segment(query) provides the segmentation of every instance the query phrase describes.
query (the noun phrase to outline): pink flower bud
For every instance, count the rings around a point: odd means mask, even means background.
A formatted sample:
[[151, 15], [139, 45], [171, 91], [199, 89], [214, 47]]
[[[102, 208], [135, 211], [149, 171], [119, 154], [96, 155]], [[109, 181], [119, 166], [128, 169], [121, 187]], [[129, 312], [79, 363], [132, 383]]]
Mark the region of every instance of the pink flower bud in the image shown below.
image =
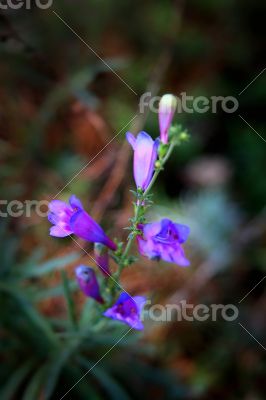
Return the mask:
[[171, 94], [166, 94], [164, 95], [163, 95], [159, 103], [159, 120], [160, 134], [161, 142], [167, 145], [168, 141], [168, 134], [173, 118], [177, 105], [177, 101], [175, 97]]

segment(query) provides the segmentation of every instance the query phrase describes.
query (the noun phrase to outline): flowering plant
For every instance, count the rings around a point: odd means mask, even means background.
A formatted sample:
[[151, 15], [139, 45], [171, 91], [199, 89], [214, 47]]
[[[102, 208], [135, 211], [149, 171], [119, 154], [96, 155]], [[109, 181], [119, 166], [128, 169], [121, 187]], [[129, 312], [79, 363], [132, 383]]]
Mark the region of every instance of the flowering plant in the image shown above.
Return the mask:
[[[51, 235], [57, 237], [65, 237], [73, 234], [87, 241], [94, 243], [95, 262], [105, 278], [104, 284], [100, 286], [94, 269], [85, 265], [79, 265], [76, 269], [76, 277], [80, 288], [84, 295], [90, 297], [102, 305], [102, 315], [127, 324], [133, 328], [139, 330], [143, 329], [141, 318], [141, 313], [147, 299], [143, 296], [133, 296], [122, 290], [119, 282], [122, 271], [135, 261], [135, 257], [130, 254], [132, 244], [136, 240], [140, 255], [153, 260], [162, 260], [182, 266], [188, 266], [189, 262], [185, 255], [182, 245], [187, 239], [189, 234], [189, 228], [176, 222], [165, 218], [160, 221], [146, 222], [146, 210], [151, 204], [151, 190], [159, 174], [163, 169], [175, 146], [179, 145], [189, 136], [179, 127], [171, 127], [175, 109], [175, 97], [168, 94], [162, 97], [159, 108], [159, 116], [160, 138], [153, 140], [149, 134], [143, 131], [136, 136], [127, 131], [126, 137], [133, 150], [133, 164], [134, 178], [136, 185], [136, 191], [132, 191], [135, 197], [134, 206], [134, 216], [130, 219], [129, 234], [126, 243], [111, 240], [100, 226], [85, 210], [80, 200], [74, 194], [70, 197], [69, 204], [59, 200], [53, 200], [50, 204], [50, 212], [48, 218], [53, 225], [50, 230]], [[109, 268], [109, 256], [117, 263], [117, 270], [112, 274]]]

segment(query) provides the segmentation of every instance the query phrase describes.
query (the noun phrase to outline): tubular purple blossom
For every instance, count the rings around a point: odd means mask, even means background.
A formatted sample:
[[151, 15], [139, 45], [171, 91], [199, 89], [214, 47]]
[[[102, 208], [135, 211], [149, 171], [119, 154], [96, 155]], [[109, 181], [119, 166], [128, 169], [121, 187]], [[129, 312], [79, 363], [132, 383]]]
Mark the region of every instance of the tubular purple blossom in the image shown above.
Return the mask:
[[133, 148], [134, 152], [134, 177], [137, 188], [141, 188], [142, 190], [146, 190], [152, 178], [154, 172], [155, 162], [157, 158], [157, 152], [159, 144], [159, 139], [154, 140], [145, 132], [143, 131], [138, 134], [136, 138], [128, 131], [126, 135], [127, 140]]
[[141, 313], [147, 298], [140, 296], [136, 296], [132, 297], [128, 294], [126, 292], [122, 292], [119, 297], [115, 304], [110, 308], [105, 311], [103, 315], [109, 318], [120, 321], [127, 324], [133, 328], [137, 330], [141, 330], [144, 328], [141, 319]]
[[83, 265], [79, 265], [75, 270], [77, 281], [81, 290], [86, 296], [94, 298], [94, 299], [100, 303], [104, 303], [103, 299], [100, 294], [100, 291], [98, 282], [94, 271], [92, 268]]
[[50, 235], [58, 237], [65, 237], [74, 233], [77, 236], [85, 240], [92, 242], [98, 242], [103, 244], [115, 251], [117, 247], [113, 241], [105, 234], [103, 230], [84, 209], [80, 200], [76, 198], [76, 196], [72, 195], [69, 200], [69, 205], [63, 201], [57, 200], [51, 201], [49, 206], [50, 212], [48, 216], [49, 221], [54, 225], [50, 230]]
[[166, 94], [164, 95], [163, 95], [159, 103], [159, 120], [160, 134], [161, 142], [165, 144], [169, 143], [168, 142], [168, 134], [174, 115], [177, 105], [177, 101], [175, 97], [171, 94]]
[[168, 219], [162, 219], [161, 221], [138, 226], [144, 235], [137, 236], [139, 250], [141, 254], [151, 259], [163, 260], [167, 262], [171, 262], [181, 266], [189, 266], [189, 262], [185, 255], [184, 251], [181, 245], [183, 243], [187, 240], [190, 230], [188, 226], [175, 223]]

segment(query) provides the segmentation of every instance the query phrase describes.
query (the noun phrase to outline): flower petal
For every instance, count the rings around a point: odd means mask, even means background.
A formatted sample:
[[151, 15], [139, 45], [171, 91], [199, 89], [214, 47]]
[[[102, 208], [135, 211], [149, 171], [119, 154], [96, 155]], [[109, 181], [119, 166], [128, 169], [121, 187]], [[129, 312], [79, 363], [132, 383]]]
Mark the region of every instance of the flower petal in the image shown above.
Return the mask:
[[157, 221], [159, 222], [149, 223], [144, 225], [143, 228], [143, 233], [145, 238], [147, 239], [153, 237], [151, 236], [155, 236], [160, 233], [160, 232], [162, 228], [162, 221]]
[[84, 209], [82, 204], [81, 202], [75, 195], [71, 195], [71, 197], [69, 199], [69, 203], [72, 209], [77, 210], [75, 209], [79, 210], [83, 210]]
[[179, 237], [179, 242], [182, 243], [186, 241], [190, 233], [190, 229], [189, 227], [185, 225], [175, 223], [174, 225]]
[[160, 254], [153, 241], [151, 240], [144, 240], [140, 237], [138, 237], [138, 247], [140, 254], [149, 258], [150, 259], [160, 259]]
[[148, 186], [151, 180], [154, 170], [154, 166], [157, 156], [157, 142], [155, 146], [153, 139], [145, 132], [143, 131], [138, 134], [135, 145], [134, 160], [134, 176], [137, 187], [141, 187], [144, 191]]
[[127, 132], [126, 134], [126, 138], [129, 144], [132, 146], [133, 150], [135, 150], [136, 139], [135, 137], [131, 132]]
[[143, 330], [143, 325], [141, 321], [141, 312], [144, 304], [146, 300], [145, 298], [140, 296], [132, 297], [125, 292], [122, 292], [114, 305], [110, 308], [105, 311], [103, 315], [109, 318], [123, 322], [135, 329], [139, 330]]
[[189, 260], [185, 257], [185, 253], [182, 247], [180, 245], [179, 248], [175, 250], [175, 252], [173, 254], [173, 259], [175, 263], [182, 267], [186, 267], [190, 265], [190, 264]]
[[69, 205], [63, 201], [59, 200], [52, 200], [49, 204], [49, 210], [54, 213], [59, 213], [63, 212], [67, 209], [70, 209]]
[[141, 296], [134, 296], [134, 300], [136, 304], [139, 311], [140, 312], [142, 312], [142, 310], [147, 300], [145, 297]]
[[139, 252], [143, 255], [151, 259], [161, 259], [167, 262], [175, 263], [181, 266], [188, 266], [190, 264], [181, 245], [188, 237], [190, 230], [186, 225], [177, 224], [166, 218], [158, 222], [155, 222], [144, 225], [139, 225], [138, 228], [143, 231], [143, 236], [139, 235], [137, 237]]
[[65, 229], [58, 225], [57, 225], [50, 227], [50, 235], [56, 237], [65, 237], [69, 236], [72, 232], [66, 229]]
[[108, 238], [101, 227], [94, 221], [92, 217], [90, 217], [88, 213], [82, 210], [80, 210], [73, 215], [70, 220], [70, 226], [74, 234], [79, 237], [85, 240], [92, 242], [96, 242], [104, 244], [112, 250], [116, 250], [117, 246], [113, 243], [111, 239]]

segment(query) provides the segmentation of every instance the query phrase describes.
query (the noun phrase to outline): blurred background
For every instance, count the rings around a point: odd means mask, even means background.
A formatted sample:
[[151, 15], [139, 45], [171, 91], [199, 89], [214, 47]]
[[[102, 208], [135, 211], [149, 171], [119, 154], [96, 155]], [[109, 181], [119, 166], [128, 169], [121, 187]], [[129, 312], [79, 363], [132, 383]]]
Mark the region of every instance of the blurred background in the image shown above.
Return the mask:
[[[138, 114], [138, 103], [141, 93], [150, 92], [155, 95], [184, 92], [193, 96], [236, 96], [240, 108], [232, 115], [218, 109], [217, 113], [180, 113], [174, 119], [189, 131], [190, 137], [172, 156], [156, 187], [149, 218], [167, 216], [191, 226], [192, 233], [185, 251], [192, 264], [188, 270], [169, 264], [151, 263], [142, 258], [123, 274], [123, 286], [132, 294], [146, 294], [155, 303], [178, 303], [184, 299], [193, 304], [235, 304], [239, 309], [239, 318], [235, 321], [145, 323], [144, 333], [130, 335], [116, 345], [65, 398], [74, 399], [196, 399], [265, 400], [265, 363], [266, 249], [265, 172], [266, 168], [265, 99], [265, 2], [246, 0], [131, 1], [127, 0], [58, 0], [47, 9], [41, 9], [35, 1], [25, 3], [20, 9], [0, 8], [0, 176], [1, 198], [5, 201], [48, 201], [55, 197], [66, 200], [72, 192], [82, 199], [86, 208], [112, 235], [120, 238], [132, 212], [132, 197], [129, 191], [133, 186], [130, 149], [124, 139], [127, 129], [135, 132], [144, 129], [154, 137], [159, 135], [157, 113]], [[76, 290], [73, 269], [77, 263], [91, 263], [85, 253], [70, 239], [59, 240], [49, 237], [49, 223], [33, 207], [18, 218], [1, 216], [0, 223], [0, 364], [1, 400], [60, 399], [117, 341], [128, 329], [117, 324], [102, 327], [95, 307]], [[81, 315], [78, 331], [74, 331], [72, 324], [77, 315]], [[89, 253], [91, 246], [82, 243]]]

